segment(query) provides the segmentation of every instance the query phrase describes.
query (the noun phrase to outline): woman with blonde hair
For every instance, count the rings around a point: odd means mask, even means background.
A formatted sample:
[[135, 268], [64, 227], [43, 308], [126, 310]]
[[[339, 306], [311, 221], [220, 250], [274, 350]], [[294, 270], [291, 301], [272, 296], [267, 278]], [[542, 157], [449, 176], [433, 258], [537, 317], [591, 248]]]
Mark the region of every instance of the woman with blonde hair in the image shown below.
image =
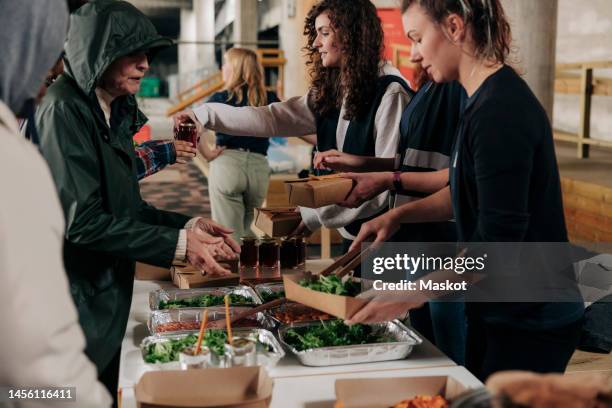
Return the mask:
[[[234, 229], [234, 238], [252, 234], [250, 228], [253, 218], [254, 208], [262, 205], [267, 193], [270, 170], [266, 156], [270, 139], [258, 137], [238, 137], [217, 131], [216, 136], [217, 149], [209, 150], [205, 143], [201, 143], [201, 152], [210, 163], [209, 192], [213, 219]], [[280, 101], [274, 92], [265, 90], [262, 67], [255, 52], [247, 49], [232, 48], [225, 52], [222, 73], [225, 84], [224, 90], [211, 96], [208, 102], [216, 102], [238, 107], [247, 106], [257, 107]]]

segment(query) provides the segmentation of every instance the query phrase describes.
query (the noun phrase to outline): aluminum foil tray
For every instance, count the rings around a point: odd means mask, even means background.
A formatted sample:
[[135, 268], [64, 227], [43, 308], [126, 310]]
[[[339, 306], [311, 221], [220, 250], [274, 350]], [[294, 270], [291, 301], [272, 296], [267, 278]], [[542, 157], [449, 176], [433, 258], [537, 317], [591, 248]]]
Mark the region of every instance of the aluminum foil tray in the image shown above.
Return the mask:
[[398, 360], [406, 358], [412, 351], [414, 346], [422, 343], [422, 339], [413, 331], [397, 320], [389, 322], [370, 325], [381, 335], [390, 335], [396, 341], [381, 343], [326, 347], [299, 351], [286, 343], [284, 339], [288, 329], [298, 327], [316, 326], [322, 324], [321, 322], [305, 322], [282, 326], [279, 330], [279, 336], [281, 344], [295, 355], [302, 364], [308, 366], [328, 366]]
[[[270, 331], [263, 329], [237, 329], [232, 331], [234, 337], [250, 337], [265, 345], [271, 349], [271, 351], [263, 350], [258, 347], [257, 356], [257, 362], [259, 366], [268, 367], [268, 368], [276, 366], [278, 362], [285, 356], [285, 352], [278, 341]], [[159, 362], [151, 363], [147, 363], [145, 359], [149, 346], [159, 343], [163, 343], [173, 339], [180, 339], [193, 334], [197, 339], [197, 333], [189, 332], [153, 335], [145, 338], [140, 345], [141, 354], [143, 359], [148, 368], [154, 370], [177, 370], [181, 368], [178, 360], [164, 363]]]
[[[259, 284], [254, 287], [255, 291], [263, 303], [266, 303], [267, 298], [264, 297], [267, 295], [272, 295], [282, 291], [284, 293], [284, 287], [283, 283], [265, 283], [263, 284]], [[276, 299], [276, 298], [269, 300], [270, 301]]]
[[[151, 310], [159, 310], [159, 306], [162, 301], [166, 302], [170, 301], [188, 299], [208, 294], [222, 296], [229, 294], [236, 294], [244, 296], [252, 300], [253, 305], [258, 305], [262, 303], [253, 289], [247, 286], [234, 286], [232, 287], [204, 288], [184, 289], [161, 289], [151, 292], [149, 296], [149, 304]], [[234, 305], [237, 306], [248, 306], [246, 305]], [[213, 305], [211, 306], [223, 306], [221, 305]]]
[[[187, 308], [156, 310], [151, 312], [148, 322], [149, 333], [153, 334], [157, 334], [178, 332], [185, 331], [198, 331], [200, 326], [202, 313], [204, 309], [208, 310], [208, 321], [225, 320], [225, 307], [210, 307], [208, 308]], [[276, 326], [275, 321], [261, 312], [248, 318], [232, 324], [232, 327], [241, 328], [262, 328], [270, 330]], [[247, 310], [251, 307], [230, 307], [230, 317]], [[175, 329], [167, 326], [177, 326]], [[182, 323], [184, 327], [180, 327]]]

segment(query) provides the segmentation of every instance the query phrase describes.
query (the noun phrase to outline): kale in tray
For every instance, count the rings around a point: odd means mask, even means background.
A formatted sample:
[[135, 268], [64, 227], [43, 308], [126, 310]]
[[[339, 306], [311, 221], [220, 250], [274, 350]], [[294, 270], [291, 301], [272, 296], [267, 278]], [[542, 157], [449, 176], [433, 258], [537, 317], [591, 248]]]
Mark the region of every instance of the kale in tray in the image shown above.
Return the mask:
[[360, 293], [361, 289], [360, 283], [355, 281], [351, 277], [344, 282], [338, 277], [334, 275], [328, 276], [319, 276], [317, 280], [311, 281], [303, 279], [298, 283], [302, 286], [316, 291], [338, 295], [349, 296], [355, 296]]
[[[153, 343], [147, 346], [146, 353], [144, 359], [146, 363], [165, 363], [179, 361], [179, 353], [183, 350], [192, 346], [197, 342], [197, 334], [192, 334], [182, 338]], [[219, 356], [223, 355], [225, 351], [224, 346], [227, 341], [227, 336], [225, 331], [212, 329], [206, 331], [202, 344], [207, 347], [215, 354]], [[273, 351], [271, 346], [257, 341], [257, 350], [260, 352], [269, 352]]]
[[278, 291], [264, 291], [260, 293], [260, 297], [262, 298], [263, 303], [265, 303], [281, 298], [285, 297], [285, 293], [283, 289]]
[[[219, 295], [207, 294], [190, 298], [164, 301], [159, 301], [159, 310], [168, 309], [192, 307], [209, 307], [223, 305], [224, 303], [224, 295]], [[230, 304], [236, 306], [247, 306], [254, 305], [253, 300], [243, 295], [235, 294], [230, 294]]]
[[371, 326], [356, 324], [351, 326], [345, 325], [342, 320], [335, 320], [330, 322], [321, 321], [319, 325], [290, 328], [285, 332], [284, 339], [287, 344], [299, 351], [325, 347], [392, 342], [395, 340], [390, 336], [377, 333]]
[[[192, 346], [197, 342], [197, 334], [192, 334], [183, 338], [175, 339], [170, 339], [166, 341], [158, 342], [151, 344], [147, 347], [146, 354], [144, 360], [148, 363], [167, 363], [179, 360], [179, 353], [183, 350]], [[219, 330], [207, 330], [203, 339], [202, 344], [209, 347], [212, 352], [218, 355], [224, 355], [224, 345], [227, 339], [225, 331]]]

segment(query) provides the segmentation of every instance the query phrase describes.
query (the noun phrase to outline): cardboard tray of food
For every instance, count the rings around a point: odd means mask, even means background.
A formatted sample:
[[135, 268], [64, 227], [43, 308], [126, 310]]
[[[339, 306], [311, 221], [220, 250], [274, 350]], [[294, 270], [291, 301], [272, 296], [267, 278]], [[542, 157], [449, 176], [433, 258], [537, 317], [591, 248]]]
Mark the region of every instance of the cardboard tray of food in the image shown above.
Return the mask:
[[230, 302], [231, 306], [253, 306], [261, 304], [260, 299], [252, 288], [248, 286], [230, 286], [228, 287], [200, 288], [196, 289], [160, 289], [150, 292], [149, 299], [149, 305], [151, 310], [156, 310], [191, 307], [211, 307], [224, 305], [224, 295], [230, 295]]
[[[406, 358], [412, 351], [415, 346], [422, 343], [422, 339], [413, 331], [397, 320], [385, 323], [347, 326], [340, 320], [298, 323], [279, 327], [279, 341], [297, 357], [302, 364], [308, 366], [328, 366], [398, 360]], [[312, 344], [325, 344], [329, 338], [341, 338], [354, 340], [354, 344], [335, 346], [327, 346], [313, 347]], [[305, 341], [304, 334], [308, 334], [308, 342]]]
[[[179, 360], [179, 353], [183, 350], [194, 345], [197, 341], [198, 335], [196, 331], [171, 334], [160, 334], [147, 337], [140, 344], [141, 355], [148, 368], [154, 370], [175, 370], [180, 368]], [[243, 337], [249, 337], [257, 342], [257, 362], [258, 366], [273, 367], [284, 357], [285, 353], [279, 342], [270, 331], [263, 329], [254, 329], [238, 328], [232, 331], [234, 338]], [[222, 355], [222, 342], [226, 337], [225, 330], [218, 329], [216, 330], [208, 330], [203, 344], [207, 346], [218, 356]]]
[[296, 211], [296, 207], [273, 207], [269, 208], [255, 208], [255, 226], [268, 236], [273, 237], [283, 237], [292, 233], [299, 225], [302, 219], [299, 211]]
[[[207, 310], [208, 316], [208, 322], [212, 322], [220, 320], [224, 321], [226, 317], [225, 307], [220, 306], [215, 307], [203, 308], [187, 308], [156, 310], [151, 312], [148, 321], [148, 326], [150, 334], [170, 333], [188, 331], [198, 331], [200, 328], [203, 310]], [[236, 322], [232, 323], [232, 327], [241, 328], [262, 328], [270, 330], [275, 329], [275, 322], [262, 312]], [[230, 307], [230, 318], [251, 308], [249, 307]]]
[[439, 408], [448, 407], [452, 401], [470, 389], [452, 376], [415, 376], [413, 377], [357, 379], [338, 379], [335, 383], [335, 391], [337, 400], [335, 408], [403, 408], [410, 407]]
[[353, 180], [349, 179], [336, 174], [325, 176], [312, 176], [308, 178], [291, 180], [285, 181], [285, 186], [289, 199], [291, 205], [313, 208], [318, 208], [344, 201], [349, 194], [353, 187]]
[[[367, 302], [365, 300], [351, 296], [339, 295], [317, 291], [301, 285], [300, 282], [304, 279], [304, 275], [300, 274], [283, 275], [286, 298], [290, 300], [324, 312], [344, 320], [348, 319], [352, 316], [359, 310], [364, 307]], [[351, 280], [354, 284], [358, 284], [360, 280], [350, 277], [345, 277], [344, 282]]]
[[230, 262], [229, 264], [223, 264], [226, 268], [232, 271], [232, 274], [227, 276], [210, 276], [202, 275], [200, 270], [190, 265], [175, 265], [170, 270], [170, 276], [175, 286], [181, 289], [200, 288], [204, 287], [229, 286], [238, 285], [240, 278], [238, 272], [238, 260]]
[[215, 368], [196, 370], [187, 370], [156, 372], [148, 372], [143, 375], [135, 387], [135, 396], [139, 408], [186, 407], [197, 408], [214, 407], [264, 408], [270, 405], [273, 387], [273, 381], [268, 375], [265, 369], [257, 367], [235, 367], [221, 369]]

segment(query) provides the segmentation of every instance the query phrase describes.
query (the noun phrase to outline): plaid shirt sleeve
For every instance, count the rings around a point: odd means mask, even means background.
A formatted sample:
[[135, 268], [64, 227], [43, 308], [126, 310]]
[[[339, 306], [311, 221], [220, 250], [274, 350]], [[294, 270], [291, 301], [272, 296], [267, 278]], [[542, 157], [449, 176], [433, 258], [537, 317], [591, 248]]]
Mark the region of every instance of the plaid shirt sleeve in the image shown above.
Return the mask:
[[153, 141], [148, 141], [135, 146], [137, 175], [139, 181], [140, 180], [161, 170], [168, 165], [176, 162], [176, 153], [174, 148], [174, 144], [172, 140], [155, 140]]

